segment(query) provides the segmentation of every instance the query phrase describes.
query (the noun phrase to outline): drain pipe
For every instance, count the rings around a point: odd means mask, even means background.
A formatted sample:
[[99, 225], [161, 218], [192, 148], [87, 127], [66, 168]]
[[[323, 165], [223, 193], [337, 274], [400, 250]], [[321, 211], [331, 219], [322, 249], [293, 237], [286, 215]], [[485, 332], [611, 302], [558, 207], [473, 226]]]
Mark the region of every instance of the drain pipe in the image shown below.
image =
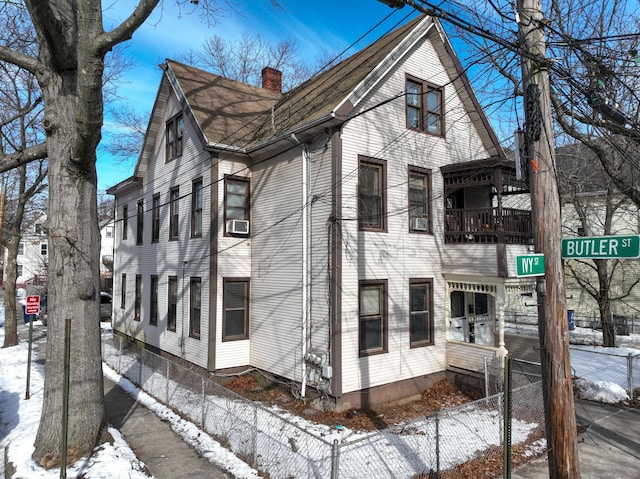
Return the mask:
[[308, 184], [309, 156], [307, 146], [301, 143], [295, 134], [291, 133], [291, 137], [297, 144], [302, 146], [302, 253], [302, 336], [301, 369], [302, 376], [301, 385], [301, 397], [305, 398], [306, 394], [307, 372], [306, 358], [307, 352], [307, 326], [309, 318], [308, 307], [309, 281], [309, 261], [308, 212]]

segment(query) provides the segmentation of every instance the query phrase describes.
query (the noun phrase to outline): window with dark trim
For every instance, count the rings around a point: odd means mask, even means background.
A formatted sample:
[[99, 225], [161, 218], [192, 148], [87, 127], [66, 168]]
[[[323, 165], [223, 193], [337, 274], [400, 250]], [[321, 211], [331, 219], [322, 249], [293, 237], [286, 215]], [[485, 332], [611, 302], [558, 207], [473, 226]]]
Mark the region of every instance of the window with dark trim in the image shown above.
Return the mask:
[[388, 349], [388, 331], [387, 308], [387, 280], [379, 281], [360, 281], [359, 286], [359, 355], [363, 356], [386, 353]]
[[18, 255], [24, 255], [24, 243], [22, 242], [21, 241], [18, 245]]
[[136, 244], [143, 244], [143, 238], [144, 216], [144, 203], [142, 200], [137, 203], [137, 212], [136, 217], [137, 223]]
[[127, 206], [126, 204], [122, 206], [122, 239], [125, 240], [128, 238], [128, 204]]
[[359, 198], [359, 207], [358, 216], [360, 229], [378, 231], [386, 231], [386, 161], [362, 156], [359, 156], [359, 182], [358, 186]]
[[409, 322], [410, 344], [411, 348], [426, 346], [434, 344], [433, 333], [433, 281], [430, 279], [410, 279], [409, 306]]
[[158, 319], [158, 275], [151, 275], [150, 280], [150, 300], [149, 321], [150, 325], [157, 325]]
[[223, 285], [223, 331], [222, 341], [249, 339], [249, 279], [225, 279]]
[[408, 177], [409, 222], [409, 228], [410, 232], [421, 233], [432, 233], [431, 206], [431, 171], [426, 169], [413, 166], [409, 166]]
[[168, 276], [168, 283], [167, 302], [168, 306], [167, 317], [167, 329], [171, 331], [176, 331], [177, 315], [178, 286], [178, 281], [176, 276]]
[[169, 240], [175, 240], [179, 238], [179, 187], [175, 187], [170, 190], [170, 205], [169, 228]]
[[192, 186], [191, 218], [191, 237], [198, 237], [202, 236], [203, 206], [203, 184], [202, 177], [193, 181]]
[[201, 278], [192, 277], [190, 281], [190, 310], [189, 333], [190, 337], [199, 339], [201, 331]]
[[174, 159], [182, 155], [183, 143], [183, 118], [182, 114], [178, 114], [167, 122], [166, 127], [166, 160], [169, 161]]
[[121, 309], [125, 309], [126, 305], [126, 274], [122, 274], [121, 277], [121, 296], [120, 307]]
[[48, 244], [46, 243], [41, 243], [40, 246], [40, 252], [42, 256], [46, 256], [48, 252]]
[[151, 242], [158, 242], [160, 235], [160, 194], [158, 193], [153, 195], [152, 202], [152, 235]]
[[406, 123], [407, 127], [435, 135], [444, 135], [444, 119], [443, 88], [439, 87], [414, 77], [407, 75], [406, 82], [406, 93], [405, 97], [406, 107]]
[[136, 275], [135, 280], [135, 284], [134, 307], [134, 321], [141, 321], [141, 315], [142, 293], [142, 275]]
[[235, 220], [249, 220], [249, 188], [250, 184], [248, 178], [227, 176], [225, 179], [225, 191], [224, 206], [225, 234], [234, 234], [230, 223]]

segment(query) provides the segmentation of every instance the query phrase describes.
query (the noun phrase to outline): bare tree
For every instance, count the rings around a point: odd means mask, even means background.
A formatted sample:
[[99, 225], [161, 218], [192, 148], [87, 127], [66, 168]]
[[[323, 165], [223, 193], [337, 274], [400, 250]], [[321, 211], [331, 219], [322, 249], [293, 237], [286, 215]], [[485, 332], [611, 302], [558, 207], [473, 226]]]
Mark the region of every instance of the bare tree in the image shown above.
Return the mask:
[[180, 60], [228, 78], [256, 86], [261, 86], [261, 70], [267, 66], [283, 71], [283, 90], [287, 91], [311, 77], [313, 73], [312, 68], [304, 59], [298, 45], [295, 40], [288, 38], [273, 44], [266, 40], [259, 34], [244, 33], [239, 41], [230, 40], [216, 35], [206, 40], [201, 50], [193, 50], [186, 53]]
[[[5, 171], [40, 158], [48, 158], [49, 170], [48, 230], [50, 248], [49, 269], [49, 321], [47, 341], [43, 408], [33, 456], [38, 463], [47, 466], [59, 465], [61, 458], [62, 430], [60, 419], [63, 408], [62, 390], [64, 366], [65, 323], [70, 321], [71, 363], [77, 366], [71, 368], [68, 431], [69, 460], [90, 454], [94, 446], [102, 441], [105, 430], [103, 388], [100, 347], [99, 310], [99, 235], [97, 217], [97, 200], [96, 149], [100, 140], [103, 121], [103, 86], [106, 54], [117, 45], [128, 40], [158, 5], [159, 0], [140, 0], [128, 17], [110, 31], [104, 31], [101, 0], [48, 0], [24, 0], [29, 17], [22, 16], [22, 3], [0, 0], [0, 15], [19, 20], [8, 30], [0, 31], [0, 61], [15, 65], [33, 74], [37, 80], [44, 100], [43, 126], [46, 141], [0, 157], [0, 171]], [[15, 34], [30, 26], [36, 30], [37, 51], [32, 53], [18, 46]], [[219, 7], [215, 0], [200, 0], [198, 8], [200, 15], [213, 19]], [[176, 0], [177, 5], [192, 5], [188, 0]]]
[[[632, 201], [617, 191], [612, 180], [605, 174], [590, 150], [581, 143], [561, 148], [558, 153], [559, 174], [559, 185], [562, 192], [564, 206], [564, 229], [574, 236], [607, 235], [619, 234], [621, 229], [628, 228], [628, 223], [631, 218], [635, 221], [637, 208], [628, 209]], [[574, 284], [589, 295], [597, 304], [603, 332], [603, 346], [616, 347], [615, 329], [612, 320], [612, 304], [629, 298], [640, 281], [638, 274], [637, 260], [609, 259], [565, 259], [565, 271]], [[593, 166], [587, 169], [583, 165], [588, 162]], [[611, 156], [617, 156], [614, 150]]]
[[[2, 215], [0, 243], [8, 251], [4, 272], [5, 335], [3, 348], [18, 345], [16, 301], [17, 257], [22, 235], [22, 228], [25, 215], [29, 216], [28, 206], [32, 199], [46, 188], [47, 165], [45, 160], [40, 160], [29, 165], [21, 165], [15, 170], [4, 174], [2, 189]], [[30, 146], [42, 141], [40, 129], [43, 108], [41, 95], [35, 79], [31, 74], [15, 65], [0, 62], [0, 157], [24, 150]], [[25, 41], [21, 46], [28, 50], [34, 46]], [[4, 27], [11, 20], [6, 19]]]
[[[600, 2], [581, 0], [553, 0], [547, 4], [543, 25], [548, 42], [547, 59], [536, 59], [540, 68], [548, 69], [551, 80], [551, 94], [558, 145], [580, 142], [589, 148], [618, 191], [630, 198], [636, 205], [640, 206], [640, 186], [638, 179], [640, 160], [640, 93], [640, 57], [638, 41], [639, 3], [625, 0], [604, 0]], [[518, 20], [511, 2], [500, 0], [496, 2], [473, 1], [464, 8], [460, 7], [456, 14], [479, 28], [473, 33], [463, 28], [456, 28], [456, 34], [464, 40], [472, 63], [473, 80], [484, 104], [494, 117], [499, 117], [498, 131], [507, 139], [517, 127], [531, 128], [535, 125], [523, 125], [522, 107], [534, 104], [526, 98], [522, 89], [519, 66], [522, 53], [515, 34]], [[618, 168], [619, 161], [627, 168]]]

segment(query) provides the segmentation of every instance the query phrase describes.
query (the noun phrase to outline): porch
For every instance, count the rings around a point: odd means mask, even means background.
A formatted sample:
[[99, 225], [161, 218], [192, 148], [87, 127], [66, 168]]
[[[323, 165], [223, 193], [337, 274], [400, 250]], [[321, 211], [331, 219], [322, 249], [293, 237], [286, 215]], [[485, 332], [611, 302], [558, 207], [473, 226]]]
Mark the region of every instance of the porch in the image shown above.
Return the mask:
[[531, 212], [527, 210], [522, 210], [511, 208], [487, 207], [485, 208], [453, 208], [445, 210], [445, 243], [465, 243], [469, 242], [484, 243], [533, 244], [533, 235], [531, 225]]
[[528, 203], [529, 188], [526, 181], [517, 175], [514, 162], [499, 158], [489, 159], [449, 165], [441, 168], [444, 182], [445, 209], [444, 228], [445, 243], [495, 243], [528, 245], [533, 243], [533, 236], [530, 210], [512, 207]]

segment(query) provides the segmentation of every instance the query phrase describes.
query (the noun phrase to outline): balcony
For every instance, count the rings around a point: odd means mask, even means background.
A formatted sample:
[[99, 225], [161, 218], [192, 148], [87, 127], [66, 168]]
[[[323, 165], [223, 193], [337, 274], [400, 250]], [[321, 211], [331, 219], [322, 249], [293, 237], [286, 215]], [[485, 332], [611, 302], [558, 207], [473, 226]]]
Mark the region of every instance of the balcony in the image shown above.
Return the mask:
[[441, 168], [444, 182], [445, 204], [445, 219], [444, 227], [445, 243], [476, 243], [530, 245], [533, 241], [531, 214], [529, 210], [512, 208], [516, 205], [526, 204], [529, 190], [526, 178], [521, 178], [517, 175], [514, 162], [503, 158], [490, 158], [486, 159], [448, 165]]
[[445, 214], [445, 243], [497, 243], [529, 245], [533, 243], [533, 236], [531, 226], [531, 211], [509, 208], [487, 207], [489, 208], [453, 209], [446, 209]]

